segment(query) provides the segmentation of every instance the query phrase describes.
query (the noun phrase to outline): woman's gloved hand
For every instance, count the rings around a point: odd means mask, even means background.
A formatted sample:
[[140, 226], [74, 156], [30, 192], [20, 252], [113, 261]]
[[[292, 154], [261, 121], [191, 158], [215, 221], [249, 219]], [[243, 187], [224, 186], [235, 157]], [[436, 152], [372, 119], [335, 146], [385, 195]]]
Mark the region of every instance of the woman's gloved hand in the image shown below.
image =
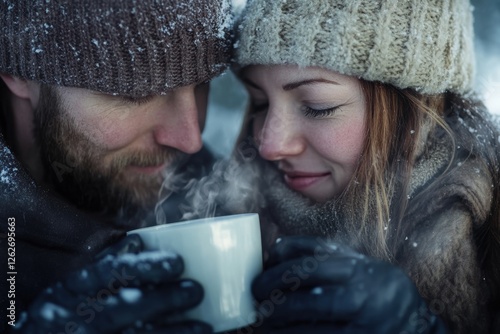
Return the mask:
[[253, 281], [253, 294], [261, 304], [259, 313], [265, 317], [264, 326], [269, 333], [370, 333], [375, 334], [398, 333], [447, 333], [446, 328], [440, 319], [430, 312], [411, 280], [399, 269], [391, 264], [373, 259], [355, 252], [349, 248], [317, 237], [296, 236], [279, 239], [270, 252], [266, 270]]
[[119, 243], [107, 249], [99, 255], [96, 263], [71, 274], [64, 280], [44, 290], [31, 305], [25, 317], [16, 324], [14, 333], [123, 333], [213, 333], [209, 324], [198, 322], [171, 323], [165, 319], [170, 315], [190, 308], [201, 302], [204, 293], [202, 288], [196, 281], [178, 279], [184, 269], [183, 260], [178, 254], [162, 251], [143, 251], [142, 241], [138, 235], [129, 235]]

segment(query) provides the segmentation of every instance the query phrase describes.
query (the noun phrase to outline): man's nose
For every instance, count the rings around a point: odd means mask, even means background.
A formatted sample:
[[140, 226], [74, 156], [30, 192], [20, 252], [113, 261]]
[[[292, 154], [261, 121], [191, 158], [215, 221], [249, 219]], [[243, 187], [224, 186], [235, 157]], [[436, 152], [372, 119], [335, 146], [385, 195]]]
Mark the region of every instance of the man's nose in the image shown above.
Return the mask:
[[305, 141], [302, 135], [300, 127], [300, 121], [296, 119], [285, 110], [269, 109], [258, 139], [260, 155], [266, 160], [275, 161], [298, 155], [302, 153], [306, 149]]
[[206, 106], [198, 106], [196, 102], [195, 85], [181, 87], [176, 89], [166, 98], [161, 111], [154, 130], [154, 139], [158, 144], [175, 148], [183, 152], [190, 154], [198, 152], [202, 146], [200, 119], [200, 114], [206, 112], [206, 110], [199, 110], [199, 108], [206, 108]]

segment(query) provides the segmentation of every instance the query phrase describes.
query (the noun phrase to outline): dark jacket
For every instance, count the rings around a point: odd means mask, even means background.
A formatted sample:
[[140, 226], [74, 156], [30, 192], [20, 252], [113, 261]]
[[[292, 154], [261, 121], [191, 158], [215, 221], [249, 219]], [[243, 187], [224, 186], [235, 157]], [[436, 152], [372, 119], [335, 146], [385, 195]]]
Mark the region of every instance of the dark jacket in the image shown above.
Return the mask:
[[[417, 156], [407, 191], [393, 195], [394, 203], [401, 195], [408, 199], [406, 209], [399, 225], [396, 218], [386, 224], [389, 235], [388, 243], [392, 252], [390, 261], [404, 269], [416, 284], [423, 298], [428, 302], [430, 309], [446, 321], [454, 333], [500, 333], [500, 302], [499, 298], [500, 278], [500, 224], [498, 220], [500, 165], [500, 154], [498, 126], [484, 108], [465, 104], [465, 102], [451, 102], [445, 119], [455, 136], [454, 144], [442, 130], [421, 131]], [[282, 181], [271, 178], [263, 191], [268, 201], [261, 220], [269, 220], [263, 225], [264, 234], [273, 235], [264, 239], [264, 243], [270, 243], [276, 236], [294, 234], [309, 234], [333, 237], [368, 255], [374, 256], [366, 245], [367, 239], [360, 238], [352, 227], [355, 222], [349, 223], [342, 219], [344, 207], [337, 201], [321, 204], [313, 204], [284, 186]]]
[[[4, 332], [7, 322], [4, 313], [11, 301], [15, 301], [15, 317], [17, 322], [22, 312], [42, 289], [62, 278], [70, 272], [92, 262], [95, 255], [100, 251], [123, 237], [129, 229], [155, 224], [154, 215], [144, 218], [139, 222], [125, 222], [115, 218], [93, 215], [81, 211], [52, 192], [37, 185], [8, 148], [0, 133], [0, 267], [0, 305], [2, 317], [0, 324], [0, 332]], [[189, 177], [196, 177], [206, 172], [212, 162], [213, 156], [205, 149], [193, 156], [185, 165], [189, 170]], [[184, 197], [180, 193], [172, 196], [164, 205], [168, 223], [180, 219], [178, 205]], [[15, 285], [11, 285], [6, 278], [14, 278]], [[14, 295], [9, 296], [8, 291], [13, 289]], [[15, 243], [9, 245], [8, 241], [14, 241]], [[16, 260], [10, 259], [10, 270], [8, 261], [10, 257]]]

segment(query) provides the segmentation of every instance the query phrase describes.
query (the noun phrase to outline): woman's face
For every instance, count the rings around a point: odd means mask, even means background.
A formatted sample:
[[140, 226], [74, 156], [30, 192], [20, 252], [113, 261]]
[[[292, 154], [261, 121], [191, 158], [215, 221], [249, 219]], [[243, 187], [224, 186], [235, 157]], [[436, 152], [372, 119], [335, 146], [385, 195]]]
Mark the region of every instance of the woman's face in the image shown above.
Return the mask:
[[249, 92], [254, 108], [253, 134], [258, 145], [260, 155], [267, 160], [276, 162], [279, 169], [283, 174], [285, 181], [289, 187], [318, 202], [323, 202], [338, 196], [346, 187], [359, 163], [364, 143], [366, 110], [364, 96], [358, 79], [317, 67], [301, 67], [290, 65], [275, 65], [271, 66], [256, 65], [245, 68], [242, 78]]

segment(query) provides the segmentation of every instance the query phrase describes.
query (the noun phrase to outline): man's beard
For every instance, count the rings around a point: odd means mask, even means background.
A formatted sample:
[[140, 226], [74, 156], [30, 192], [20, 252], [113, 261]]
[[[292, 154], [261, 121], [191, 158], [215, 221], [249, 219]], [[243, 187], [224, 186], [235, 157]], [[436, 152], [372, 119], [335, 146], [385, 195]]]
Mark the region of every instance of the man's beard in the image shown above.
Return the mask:
[[64, 109], [56, 92], [52, 87], [42, 85], [39, 105], [35, 113], [35, 135], [40, 144], [41, 156], [45, 171], [46, 179], [61, 195], [82, 209], [95, 212], [103, 212], [115, 214], [120, 210], [125, 210], [132, 213], [138, 209], [151, 209], [157, 203], [165, 173], [159, 173], [154, 175], [140, 174], [128, 175], [124, 172], [128, 166], [136, 166], [140, 167], [157, 166], [167, 162], [171, 169], [178, 162], [184, 159], [186, 155], [176, 149], [159, 147], [152, 151], [130, 151], [123, 153], [118, 153], [105, 165], [105, 159], [106, 151], [98, 147], [83, 133]]

